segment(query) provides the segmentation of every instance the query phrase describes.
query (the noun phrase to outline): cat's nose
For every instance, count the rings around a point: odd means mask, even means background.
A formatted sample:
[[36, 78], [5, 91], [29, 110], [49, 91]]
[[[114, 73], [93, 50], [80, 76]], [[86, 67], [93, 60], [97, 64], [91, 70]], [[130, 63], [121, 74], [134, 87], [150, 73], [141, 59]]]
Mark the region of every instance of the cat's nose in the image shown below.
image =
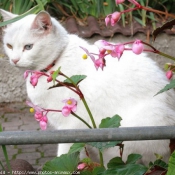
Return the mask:
[[12, 59], [12, 61], [14, 64], [18, 64], [16, 63], [20, 60], [18, 59]]

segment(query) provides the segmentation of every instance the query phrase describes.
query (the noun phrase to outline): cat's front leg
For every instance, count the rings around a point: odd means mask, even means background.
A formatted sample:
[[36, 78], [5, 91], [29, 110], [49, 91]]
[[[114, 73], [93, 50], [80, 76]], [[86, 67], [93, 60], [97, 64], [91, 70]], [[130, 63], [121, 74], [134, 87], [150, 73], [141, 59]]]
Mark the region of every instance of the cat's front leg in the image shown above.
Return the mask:
[[59, 144], [57, 150], [57, 155], [58, 157], [62, 155], [63, 154], [67, 154], [68, 153], [70, 148], [72, 145], [72, 143], [68, 143], [64, 144]]

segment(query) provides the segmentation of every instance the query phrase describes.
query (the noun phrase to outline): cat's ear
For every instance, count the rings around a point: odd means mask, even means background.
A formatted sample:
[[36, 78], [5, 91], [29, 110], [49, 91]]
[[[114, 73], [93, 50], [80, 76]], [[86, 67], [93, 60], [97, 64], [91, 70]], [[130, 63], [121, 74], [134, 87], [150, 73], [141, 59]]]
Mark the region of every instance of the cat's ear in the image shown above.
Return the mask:
[[43, 32], [44, 33], [49, 33], [50, 29], [51, 31], [52, 25], [51, 18], [49, 14], [50, 13], [48, 13], [45, 11], [40, 11], [42, 12], [38, 13], [33, 22], [31, 29], [35, 29]]
[[1, 16], [3, 17], [3, 21], [6, 21], [18, 16], [19, 15], [14, 14], [2, 9], [0, 9]]

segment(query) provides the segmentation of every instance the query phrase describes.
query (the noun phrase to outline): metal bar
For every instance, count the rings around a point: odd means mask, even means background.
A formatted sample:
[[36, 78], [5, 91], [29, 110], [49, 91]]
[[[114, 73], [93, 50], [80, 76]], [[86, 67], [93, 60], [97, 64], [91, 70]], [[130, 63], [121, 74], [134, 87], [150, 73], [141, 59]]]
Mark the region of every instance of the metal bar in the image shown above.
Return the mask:
[[62, 130], [40, 131], [8, 131], [0, 132], [0, 145], [11, 145], [32, 144], [43, 144], [64, 143], [89, 142], [95, 142], [114, 141], [118, 140], [122, 141], [143, 140], [152, 140], [171, 139], [175, 139], [175, 126], [161, 126], [157, 127], [127, 127], [115, 128], [93, 129], [80, 129]]

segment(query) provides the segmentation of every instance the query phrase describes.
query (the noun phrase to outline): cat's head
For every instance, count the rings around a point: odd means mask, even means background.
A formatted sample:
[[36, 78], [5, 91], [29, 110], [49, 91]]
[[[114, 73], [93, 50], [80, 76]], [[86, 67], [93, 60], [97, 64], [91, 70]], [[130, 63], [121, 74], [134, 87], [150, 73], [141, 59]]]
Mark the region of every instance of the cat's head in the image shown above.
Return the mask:
[[[53, 60], [57, 59], [66, 45], [68, 41], [67, 37], [67, 33], [63, 27], [53, 18], [52, 19], [47, 12], [43, 11], [36, 15], [32, 14], [25, 17], [11, 24], [7, 25], [4, 29], [4, 35], [3, 39], [5, 51], [9, 58], [11, 64], [18, 67], [22, 67], [28, 69], [32, 69], [39, 70], [43, 69], [53, 62]], [[3, 17], [4, 21], [11, 19], [17, 16], [9, 12], [2, 10], [0, 10]]]

